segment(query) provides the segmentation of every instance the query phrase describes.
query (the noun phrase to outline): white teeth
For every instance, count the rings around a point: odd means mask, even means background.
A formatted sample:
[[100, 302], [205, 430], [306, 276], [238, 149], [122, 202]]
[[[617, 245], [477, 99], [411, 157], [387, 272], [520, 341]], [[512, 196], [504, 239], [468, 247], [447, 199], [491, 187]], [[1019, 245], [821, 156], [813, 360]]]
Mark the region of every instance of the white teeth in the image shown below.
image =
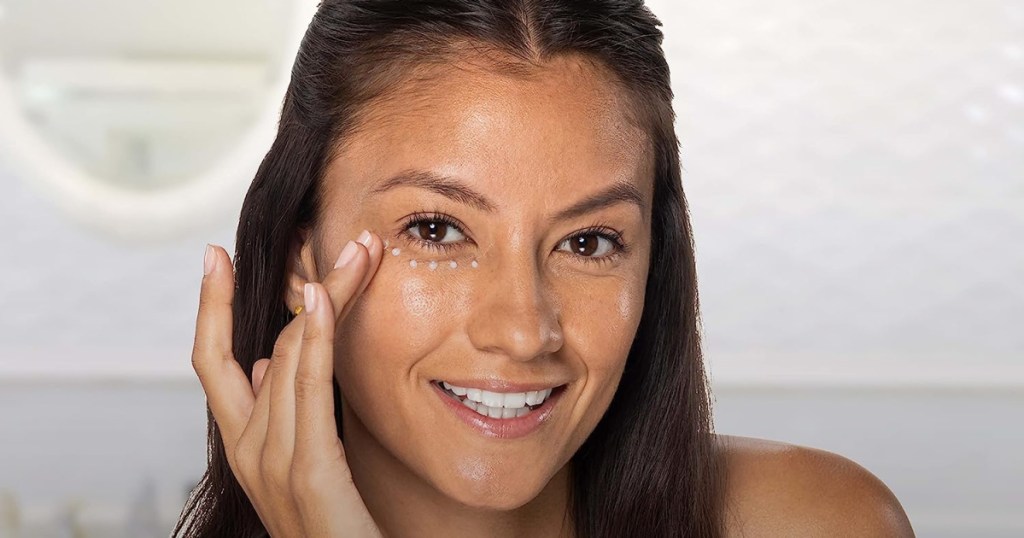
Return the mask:
[[504, 395], [504, 400], [503, 407], [508, 408], [521, 408], [526, 405], [527, 397], [527, 393], [508, 393]]
[[442, 381], [442, 386], [459, 396], [464, 396], [473, 401], [484, 404], [489, 407], [519, 408], [538, 405], [544, 402], [551, 393], [553, 389], [515, 393], [501, 393], [479, 389], [458, 387]]
[[467, 399], [462, 401], [463, 405], [473, 410], [482, 416], [505, 419], [521, 417], [531, 412], [531, 409], [527, 407], [513, 408], [489, 407], [481, 403], [474, 402], [471, 400]]
[[472, 409], [482, 416], [499, 419], [509, 419], [524, 416], [532, 411], [529, 407], [514, 408], [492, 407], [467, 399], [462, 402], [464, 406]]
[[443, 380], [440, 385], [458, 396], [465, 396], [462, 402], [465, 406], [476, 411], [481, 415], [493, 418], [513, 418], [523, 416], [532, 410], [527, 406], [536, 406], [541, 404], [552, 394], [553, 388], [536, 391], [513, 393], [503, 393], [471, 388], [458, 387]]
[[495, 407], [500, 408], [504, 406], [504, 394], [483, 390], [482, 393], [482, 402], [489, 407]]

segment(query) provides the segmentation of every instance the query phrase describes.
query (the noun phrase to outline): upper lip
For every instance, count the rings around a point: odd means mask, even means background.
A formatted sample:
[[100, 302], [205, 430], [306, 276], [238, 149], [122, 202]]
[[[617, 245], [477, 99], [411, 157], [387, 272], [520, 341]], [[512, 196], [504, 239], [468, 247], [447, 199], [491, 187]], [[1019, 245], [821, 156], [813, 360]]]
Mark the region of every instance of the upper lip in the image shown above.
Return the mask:
[[565, 383], [539, 382], [515, 382], [498, 379], [437, 379], [438, 385], [442, 381], [449, 383], [447, 384], [465, 388], [473, 388], [495, 392], [523, 392], [538, 391], [550, 388], [557, 388]]

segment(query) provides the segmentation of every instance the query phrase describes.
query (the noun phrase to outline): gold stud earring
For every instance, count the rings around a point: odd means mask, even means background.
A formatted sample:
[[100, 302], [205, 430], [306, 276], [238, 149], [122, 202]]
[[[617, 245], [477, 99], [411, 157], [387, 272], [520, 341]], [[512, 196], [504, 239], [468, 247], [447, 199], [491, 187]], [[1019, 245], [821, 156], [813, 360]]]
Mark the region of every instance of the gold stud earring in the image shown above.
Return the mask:
[[303, 310], [303, 305], [300, 305], [296, 307], [295, 308], [293, 311], [296, 316], [300, 314]]

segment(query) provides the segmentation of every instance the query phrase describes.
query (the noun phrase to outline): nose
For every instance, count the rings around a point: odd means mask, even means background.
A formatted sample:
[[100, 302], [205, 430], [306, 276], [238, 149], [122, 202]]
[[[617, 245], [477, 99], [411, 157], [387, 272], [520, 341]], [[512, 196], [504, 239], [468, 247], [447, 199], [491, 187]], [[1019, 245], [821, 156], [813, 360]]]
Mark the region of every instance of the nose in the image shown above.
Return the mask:
[[469, 339], [476, 348], [485, 352], [501, 354], [518, 361], [528, 361], [553, 353], [562, 347], [563, 335], [556, 306], [545, 286], [542, 274], [528, 256], [522, 256], [519, 263], [511, 263], [508, 259], [496, 266], [491, 265], [498, 260], [490, 260], [489, 270], [480, 275], [478, 300], [473, 306], [469, 316], [468, 327]]

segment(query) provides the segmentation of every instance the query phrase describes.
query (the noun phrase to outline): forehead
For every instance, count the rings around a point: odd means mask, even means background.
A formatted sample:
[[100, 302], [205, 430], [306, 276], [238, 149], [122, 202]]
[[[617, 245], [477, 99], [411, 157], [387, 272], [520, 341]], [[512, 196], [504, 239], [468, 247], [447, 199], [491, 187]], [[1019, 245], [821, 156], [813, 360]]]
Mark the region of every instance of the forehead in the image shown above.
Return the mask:
[[363, 200], [376, 185], [395, 174], [413, 168], [458, 177], [482, 191], [492, 193], [499, 208], [525, 199], [558, 206], [618, 181], [631, 181], [644, 193], [652, 192], [653, 166], [647, 134], [629, 119], [626, 97], [605, 71], [577, 56], [561, 56], [530, 72], [529, 76], [507, 76], [471, 63], [431, 67], [431, 75], [393, 90], [383, 99], [369, 105], [370, 112], [359, 129], [347, 140], [328, 168], [326, 191], [330, 197], [341, 189], [349, 200]]

